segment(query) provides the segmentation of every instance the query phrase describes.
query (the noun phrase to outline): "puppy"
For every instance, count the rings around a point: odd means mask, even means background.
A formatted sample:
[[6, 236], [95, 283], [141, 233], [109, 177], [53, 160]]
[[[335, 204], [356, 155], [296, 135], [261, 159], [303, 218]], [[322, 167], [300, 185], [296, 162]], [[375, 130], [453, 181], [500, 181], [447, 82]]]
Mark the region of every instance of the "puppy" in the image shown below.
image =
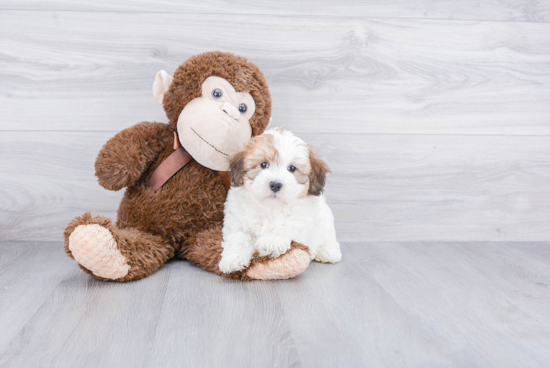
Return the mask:
[[223, 240], [222, 244], [223, 250], [219, 268], [224, 274], [241, 270], [249, 265], [254, 254], [258, 252], [260, 256], [277, 257], [289, 250], [293, 241], [309, 246], [311, 259], [321, 262], [335, 263], [341, 260], [340, 246], [336, 239], [333, 215], [322, 193], [328, 168], [312, 148], [290, 132], [275, 128], [255, 137], [242, 149], [233, 154], [230, 159], [230, 177], [232, 186], [228, 193], [224, 209]]

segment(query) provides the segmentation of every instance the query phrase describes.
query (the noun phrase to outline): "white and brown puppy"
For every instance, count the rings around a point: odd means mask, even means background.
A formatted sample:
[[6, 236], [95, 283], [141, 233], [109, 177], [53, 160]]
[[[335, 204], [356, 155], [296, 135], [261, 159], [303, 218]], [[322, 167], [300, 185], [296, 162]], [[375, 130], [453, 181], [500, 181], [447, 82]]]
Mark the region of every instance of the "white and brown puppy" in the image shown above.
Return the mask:
[[337, 263], [341, 260], [340, 246], [336, 239], [333, 215], [322, 194], [326, 175], [328, 171], [326, 165], [311, 147], [290, 132], [276, 128], [254, 138], [242, 149], [233, 154], [230, 159], [230, 174], [232, 186], [228, 194], [225, 204], [223, 232], [222, 255], [219, 267], [222, 272], [229, 273], [244, 269], [250, 264], [253, 254], [257, 252], [262, 256], [277, 257], [290, 249], [292, 241], [307, 245], [310, 250], [311, 259], [321, 262]]

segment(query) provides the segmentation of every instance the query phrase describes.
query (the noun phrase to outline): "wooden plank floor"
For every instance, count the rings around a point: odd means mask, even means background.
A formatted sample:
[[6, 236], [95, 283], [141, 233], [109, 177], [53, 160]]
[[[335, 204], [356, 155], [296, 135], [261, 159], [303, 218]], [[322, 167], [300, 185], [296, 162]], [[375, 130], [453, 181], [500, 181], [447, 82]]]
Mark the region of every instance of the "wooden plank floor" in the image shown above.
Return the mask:
[[482, 20], [538, 22], [550, 22], [550, 3], [546, 0], [486, 0], [481, 2], [477, 0], [413, 0], [372, 0], [366, 1], [346, 0], [332, 1], [302, 0], [298, 1], [288, 0], [271, 1], [267, 0], [239, 0], [235, 1], [217, 0], [186, 1], [172, 0], [157, 1], [153, 0], [97, 0], [93, 1], [79, 0], [1, 0], [0, 10], [33, 10], [125, 12], [213, 14], [221, 14], [225, 16], [270, 14], [274, 15], [345, 16], [355, 15], [355, 16], [408, 18]]
[[7, 367], [212, 367], [216, 366], [233, 367], [424, 367], [429, 366], [470, 367], [546, 367], [550, 357], [550, 243], [522, 243], [472, 242], [462, 243], [380, 242], [343, 244], [344, 261], [337, 265], [312, 264], [303, 275], [288, 281], [243, 283], [224, 279], [204, 271], [185, 261], [172, 261], [155, 274], [141, 281], [123, 284], [96, 281], [85, 274], [63, 253], [60, 242], [2, 242], [0, 248], [0, 367]]
[[128, 0], [0, 0], [0, 241], [59, 241], [66, 223], [87, 211], [115, 218], [122, 194], [100, 188], [94, 175], [94, 161], [102, 144], [121, 130], [146, 119], [166, 122], [166, 115], [150, 93], [155, 74], [162, 68], [170, 73], [192, 54], [218, 49], [243, 55], [258, 65], [266, 75], [273, 99], [273, 126], [284, 126], [315, 146], [331, 168], [326, 195], [335, 215], [338, 234], [342, 241], [550, 241], [550, 0], [460, 0], [291, 1], [205, 0], [200, 2]]
[[[301, 134], [302, 138], [313, 145], [326, 160], [333, 173], [328, 176], [326, 195], [335, 216], [338, 235], [341, 241], [379, 240], [416, 241], [465, 241], [481, 239], [485, 241], [544, 241], [550, 238], [550, 222], [547, 215], [550, 211], [550, 137], [528, 136], [395, 135]], [[123, 193], [107, 191], [96, 183], [93, 163], [101, 145], [114, 134], [107, 132], [27, 132], [23, 138], [19, 132], [3, 132], [0, 141], [0, 208], [0, 241], [60, 239], [66, 222], [89, 211], [114, 218]]]

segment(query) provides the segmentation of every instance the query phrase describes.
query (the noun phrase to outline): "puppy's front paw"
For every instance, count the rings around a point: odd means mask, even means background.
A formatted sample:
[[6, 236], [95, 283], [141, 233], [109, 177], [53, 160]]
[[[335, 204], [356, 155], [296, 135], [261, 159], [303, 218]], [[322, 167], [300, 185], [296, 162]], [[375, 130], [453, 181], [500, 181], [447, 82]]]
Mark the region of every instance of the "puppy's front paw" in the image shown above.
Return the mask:
[[341, 261], [342, 255], [341, 251], [339, 247], [328, 247], [322, 249], [317, 253], [315, 257], [315, 261], [321, 262], [324, 263], [337, 263]]
[[255, 246], [260, 256], [271, 256], [272, 258], [276, 258], [285, 253], [291, 248], [291, 241], [279, 236], [269, 237], [271, 236], [263, 236], [258, 238], [257, 238]]
[[247, 267], [248, 267], [251, 261], [250, 257], [242, 253], [236, 252], [231, 252], [226, 254], [222, 254], [222, 258], [219, 264], [219, 268], [221, 272], [228, 274], [234, 272], [242, 270]]

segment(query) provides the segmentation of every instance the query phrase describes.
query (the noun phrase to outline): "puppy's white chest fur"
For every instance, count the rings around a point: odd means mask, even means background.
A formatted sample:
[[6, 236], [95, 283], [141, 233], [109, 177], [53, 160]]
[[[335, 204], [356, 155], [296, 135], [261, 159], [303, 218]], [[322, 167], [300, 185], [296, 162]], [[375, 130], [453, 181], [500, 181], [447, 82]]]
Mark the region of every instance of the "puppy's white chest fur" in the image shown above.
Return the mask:
[[329, 225], [325, 219], [332, 220], [332, 213], [326, 204], [324, 196], [310, 196], [297, 200], [290, 204], [282, 204], [275, 200], [259, 203], [242, 187], [231, 189], [226, 202], [226, 220], [235, 219], [237, 223], [233, 224], [239, 227], [248, 235], [255, 246], [256, 251], [260, 252], [263, 250], [256, 248], [258, 238], [268, 236], [283, 236], [289, 240], [309, 246], [313, 258], [322, 244], [325, 233], [322, 225]]

